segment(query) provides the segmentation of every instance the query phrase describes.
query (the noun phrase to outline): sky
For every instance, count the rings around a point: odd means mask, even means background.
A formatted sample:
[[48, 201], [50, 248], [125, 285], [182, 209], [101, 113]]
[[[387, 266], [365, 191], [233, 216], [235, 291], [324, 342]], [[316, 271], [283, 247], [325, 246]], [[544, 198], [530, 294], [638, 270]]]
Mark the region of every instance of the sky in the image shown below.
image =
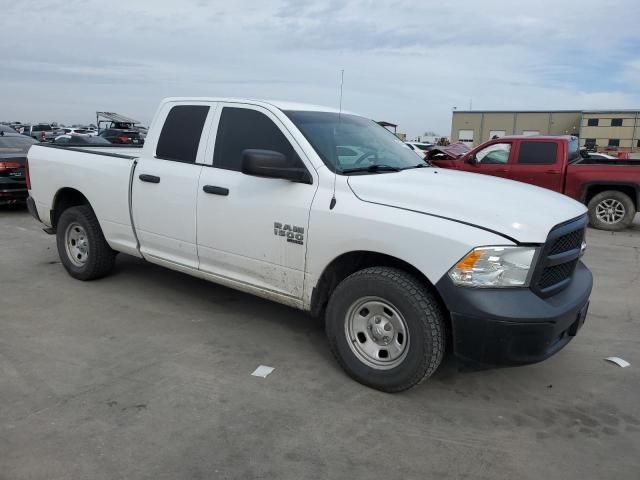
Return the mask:
[[411, 138], [429, 131], [450, 135], [452, 108], [482, 110], [509, 109], [640, 109], [640, 2], [636, 0], [545, 0], [531, 1], [457, 0], [453, 2], [422, 0], [326, 0], [321, 2], [304, 0], [155, 0], [103, 1], [81, 0], [19, 2], [0, 0], [2, 43], [0, 62], [0, 121], [83, 123], [94, 121], [96, 110], [119, 112], [148, 124], [163, 96], [225, 96], [287, 100], [332, 106], [338, 106], [340, 70], [344, 69], [343, 110], [394, 123]]

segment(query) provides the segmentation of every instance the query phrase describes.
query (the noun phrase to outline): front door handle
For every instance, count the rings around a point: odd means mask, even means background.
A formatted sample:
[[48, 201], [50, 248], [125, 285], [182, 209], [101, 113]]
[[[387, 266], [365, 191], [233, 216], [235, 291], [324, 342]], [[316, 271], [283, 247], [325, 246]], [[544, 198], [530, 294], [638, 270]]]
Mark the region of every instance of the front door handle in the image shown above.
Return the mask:
[[549, 169], [551, 170], [546, 170], [545, 173], [548, 174], [558, 174], [561, 172], [557, 170]]
[[227, 188], [209, 185], [205, 185], [204, 187], [203, 185], [203, 190], [205, 193], [219, 195], [224, 196], [228, 196], [229, 194], [229, 189]]
[[144, 182], [154, 183], [156, 184], [160, 183], [160, 177], [152, 175], [146, 174], [139, 174], [139, 179]]

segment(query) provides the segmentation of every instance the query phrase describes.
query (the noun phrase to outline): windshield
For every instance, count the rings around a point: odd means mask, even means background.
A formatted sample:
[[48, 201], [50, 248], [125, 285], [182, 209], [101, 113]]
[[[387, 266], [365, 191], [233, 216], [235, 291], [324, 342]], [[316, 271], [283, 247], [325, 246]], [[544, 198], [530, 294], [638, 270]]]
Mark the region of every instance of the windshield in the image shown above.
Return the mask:
[[29, 137], [16, 135], [14, 136], [6, 136], [0, 136], [0, 154], [13, 153], [25, 153], [29, 150], [30, 146], [38, 142], [33, 139]]
[[371, 173], [384, 171], [375, 167], [388, 167], [391, 171], [408, 168], [413, 168], [421, 163], [414, 152], [408, 148], [405, 144], [389, 131], [372, 121], [359, 116], [327, 112], [288, 111], [284, 112], [300, 130], [328, 167], [333, 171], [341, 173], [354, 169], [370, 169]]

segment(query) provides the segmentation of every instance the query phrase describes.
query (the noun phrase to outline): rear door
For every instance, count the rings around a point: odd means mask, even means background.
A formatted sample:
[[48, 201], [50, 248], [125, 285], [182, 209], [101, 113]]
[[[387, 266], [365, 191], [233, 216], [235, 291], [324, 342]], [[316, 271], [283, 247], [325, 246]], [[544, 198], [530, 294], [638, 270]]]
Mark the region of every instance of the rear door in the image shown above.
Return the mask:
[[[302, 298], [304, 275], [307, 231], [311, 204], [318, 184], [315, 171], [306, 158], [303, 151], [281, 121], [271, 112], [259, 106], [229, 103], [221, 105], [216, 135], [210, 142], [209, 164], [203, 169], [197, 194], [197, 233], [200, 270], [242, 284], [298, 299]], [[313, 184], [297, 183], [282, 179], [251, 176], [241, 173], [242, 152], [246, 149], [259, 149], [276, 151], [285, 155], [292, 167], [306, 168], [314, 179]]]
[[132, 201], [135, 224], [142, 253], [151, 260], [165, 260], [173, 264], [193, 268], [198, 268], [196, 240], [196, 208], [198, 184], [205, 152], [205, 146], [208, 138], [206, 125], [212, 121], [215, 104], [194, 102], [184, 103], [166, 103], [158, 115], [153, 130], [152, 145], [138, 161], [132, 185]]
[[564, 159], [565, 155], [563, 143], [557, 140], [541, 139], [533, 139], [529, 140], [522, 140], [518, 142], [515, 154], [515, 160], [512, 164], [510, 178], [519, 181], [550, 189], [558, 192], [562, 192]]
[[475, 158], [475, 162], [468, 163], [463, 160], [459, 160], [459, 164], [461, 169], [466, 171], [500, 177], [509, 178], [511, 161], [513, 157], [513, 141], [497, 141], [479, 149], [474, 154]]

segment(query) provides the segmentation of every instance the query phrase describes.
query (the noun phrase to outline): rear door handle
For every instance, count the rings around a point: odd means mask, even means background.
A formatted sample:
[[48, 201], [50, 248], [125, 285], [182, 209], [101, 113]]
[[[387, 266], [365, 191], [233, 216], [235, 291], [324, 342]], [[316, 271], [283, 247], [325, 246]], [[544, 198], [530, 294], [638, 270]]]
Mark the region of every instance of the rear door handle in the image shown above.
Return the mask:
[[144, 182], [154, 183], [156, 184], [160, 183], [160, 177], [152, 175], [146, 174], [139, 174], [139, 179]]
[[229, 194], [229, 189], [227, 188], [209, 185], [205, 185], [204, 187], [203, 185], [203, 190], [205, 193], [219, 195], [224, 196], [228, 196]]
[[561, 172], [557, 170], [555, 170], [549, 169], [551, 170], [546, 170], [545, 173], [550, 174], [558, 174]]

